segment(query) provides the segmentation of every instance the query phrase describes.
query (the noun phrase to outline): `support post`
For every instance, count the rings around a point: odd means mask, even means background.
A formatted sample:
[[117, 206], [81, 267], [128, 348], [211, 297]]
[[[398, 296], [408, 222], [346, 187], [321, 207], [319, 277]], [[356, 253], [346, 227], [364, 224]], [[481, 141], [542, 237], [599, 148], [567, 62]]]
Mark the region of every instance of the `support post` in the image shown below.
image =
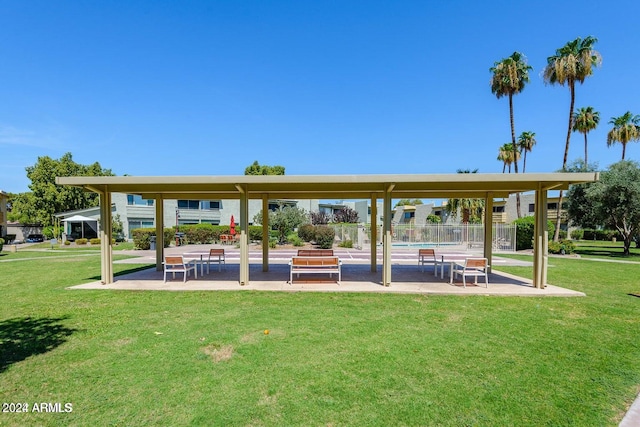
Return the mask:
[[164, 208], [163, 204], [164, 200], [162, 195], [158, 194], [154, 199], [155, 207], [155, 218], [156, 240], [156, 271], [163, 271], [163, 266], [164, 240], [164, 212]]
[[491, 273], [493, 263], [492, 261], [493, 239], [493, 193], [487, 193], [485, 200], [484, 234], [483, 256], [488, 260], [489, 267], [487, 272]]
[[240, 277], [239, 279], [241, 287], [249, 284], [249, 265], [248, 242], [248, 211], [249, 213], [248, 204], [248, 195], [246, 186], [242, 186], [238, 185], [237, 187], [240, 192], [240, 222], [241, 226], [240, 237]]
[[533, 275], [535, 287], [541, 289], [545, 287], [547, 279], [548, 257], [548, 242], [547, 213], [547, 190], [543, 188], [539, 183], [535, 196], [535, 213], [534, 236], [534, 268]]
[[373, 194], [371, 194], [371, 209], [370, 232], [370, 246], [371, 268], [371, 272], [375, 273], [377, 270], [377, 219], [378, 215], [377, 210], [377, 197]]
[[384, 230], [383, 241], [383, 286], [390, 286], [391, 282], [391, 244], [392, 240], [391, 231], [391, 196], [394, 185], [392, 184], [385, 189], [383, 206], [383, 226]]
[[109, 284], [113, 283], [113, 261], [111, 241], [112, 239], [112, 227], [111, 204], [111, 195], [107, 188], [105, 191], [99, 193], [100, 205], [101, 231], [100, 229], [101, 249], [101, 282], [104, 284]]
[[262, 272], [269, 272], [269, 229], [270, 227], [269, 222], [268, 195], [264, 194], [262, 198], [262, 251], [263, 261]]

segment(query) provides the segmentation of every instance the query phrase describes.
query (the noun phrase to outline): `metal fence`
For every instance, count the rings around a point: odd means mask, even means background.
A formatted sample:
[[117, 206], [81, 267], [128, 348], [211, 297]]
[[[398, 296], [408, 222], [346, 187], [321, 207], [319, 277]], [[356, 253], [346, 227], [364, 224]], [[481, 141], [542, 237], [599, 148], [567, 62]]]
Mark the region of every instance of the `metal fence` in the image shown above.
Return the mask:
[[[392, 245], [400, 247], [434, 247], [451, 246], [464, 249], [479, 248], [484, 247], [484, 224], [462, 224], [454, 225], [432, 224], [417, 226], [409, 224], [392, 224]], [[353, 224], [328, 224], [336, 231], [336, 239], [338, 243], [350, 240], [355, 248], [360, 248], [370, 244], [371, 236], [370, 224], [363, 225]], [[492, 224], [492, 249], [498, 251], [516, 251], [516, 226], [512, 224]], [[382, 235], [382, 225], [379, 225], [377, 243], [381, 243]]]

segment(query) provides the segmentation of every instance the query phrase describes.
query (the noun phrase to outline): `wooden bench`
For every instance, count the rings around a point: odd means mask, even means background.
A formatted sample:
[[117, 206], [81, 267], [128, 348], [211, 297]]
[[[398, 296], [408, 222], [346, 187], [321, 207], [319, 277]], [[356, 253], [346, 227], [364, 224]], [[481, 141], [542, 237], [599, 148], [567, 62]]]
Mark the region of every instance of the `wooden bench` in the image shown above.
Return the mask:
[[294, 256], [290, 262], [290, 279], [289, 283], [293, 284], [293, 275], [296, 274], [298, 278], [300, 274], [324, 274], [328, 273], [331, 278], [333, 273], [338, 273], [338, 279], [337, 283], [339, 284], [341, 280], [341, 262], [338, 256]]
[[197, 270], [196, 265], [193, 261], [185, 262], [183, 256], [179, 255], [180, 256], [166, 256], [164, 263], [164, 283], [167, 279], [167, 273], [172, 273], [174, 279], [176, 273], [183, 273], [184, 275], [183, 282], [186, 282], [187, 276], [192, 270], [196, 279], [197, 279]]
[[422, 270], [424, 273], [424, 264], [434, 264], [434, 276], [437, 275], [437, 270], [439, 262], [436, 257], [435, 250], [433, 249], [419, 249], [418, 258], [418, 264], [422, 266]]
[[478, 281], [478, 276], [484, 277], [485, 281], [485, 287], [488, 287], [488, 270], [489, 266], [487, 258], [472, 258], [470, 257], [465, 260], [464, 264], [459, 263], [455, 263], [453, 271], [453, 275], [454, 279], [458, 275], [462, 275], [463, 285], [466, 289], [466, 276], [475, 276], [474, 284], [477, 285]]
[[297, 256], [334, 256], [334, 254], [333, 249], [298, 249]]

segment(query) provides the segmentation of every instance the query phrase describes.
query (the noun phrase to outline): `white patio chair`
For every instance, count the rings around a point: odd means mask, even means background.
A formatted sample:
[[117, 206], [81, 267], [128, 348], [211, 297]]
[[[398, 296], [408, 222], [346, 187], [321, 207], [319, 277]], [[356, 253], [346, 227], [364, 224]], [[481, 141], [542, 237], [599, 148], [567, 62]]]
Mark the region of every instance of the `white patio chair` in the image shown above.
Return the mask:
[[464, 265], [459, 264], [455, 264], [453, 271], [454, 275], [454, 280], [457, 275], [462, 275], [463, 287], [466, 288], [466, 276], [475, 276], [474, 284], [477, 285], [479, 276], [485, 278], [485, 287], [488, 287], [488, 267], [489, 267], [487, 258], [466, 258]]

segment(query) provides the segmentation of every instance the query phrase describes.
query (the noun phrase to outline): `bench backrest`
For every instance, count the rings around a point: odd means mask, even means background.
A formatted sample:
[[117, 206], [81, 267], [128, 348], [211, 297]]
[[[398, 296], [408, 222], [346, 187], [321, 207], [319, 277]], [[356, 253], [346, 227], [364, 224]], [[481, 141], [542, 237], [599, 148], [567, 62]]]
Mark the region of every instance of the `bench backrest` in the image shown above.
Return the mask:
[[433, 249], [419, 249], [419, 256], [421, 257], [425, 256], [426, 257], [431, 257], [435, 258], [435, 250]]
[[297, 255], [300, 256], [333, 256], [334, 254], [333, 250], [331, 249], [299, 249]]
[[336, 256], [324, 256], [320, 257], [302, 256], [294, 256], [292, 259], [292, 266], [308, 266], [312, 267], [327, 266], [339, 266], [339, 258]]
[[180, 266], [184, 265], [184, 260], [182, 256], [166, 256], [165, 259], [165, 265], [169, 266], [172, 265], [180, 265]]
[[217, 249], [210, 249], [209, 256], [215, 256], [224, 255], [224, 249], [219, 249], [215, 248]]
[[465, 267], [468, 268], [485, 268], [487, 264], [487, 259], [485, 258], [467, 258], [466, 260]]

